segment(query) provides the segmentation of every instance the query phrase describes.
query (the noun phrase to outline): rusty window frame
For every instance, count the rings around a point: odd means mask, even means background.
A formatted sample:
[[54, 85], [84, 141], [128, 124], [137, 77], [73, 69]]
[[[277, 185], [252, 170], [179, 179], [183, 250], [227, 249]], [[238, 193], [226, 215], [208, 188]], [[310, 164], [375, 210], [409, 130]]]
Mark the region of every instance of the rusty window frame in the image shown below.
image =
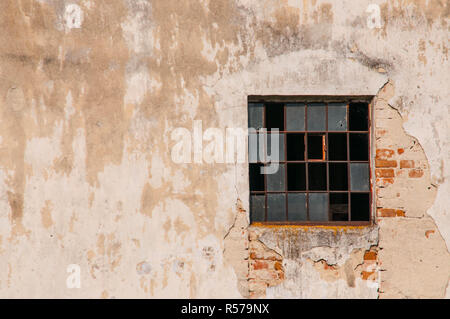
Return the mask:
[[[252, 215], [250, 218], [252, 224], [297, 225], [324, 225], [337, 226], [341, 225], [346, 226], [366, 226], [371, 225], [375, 222], [373, 204], [373, 184], [372, 141], [373, 137], [372, 122], [373, 113], [372, 101], [374, 96], [360, 95], [362, 96], [248, 96], [248, 103], [263, 103], [263, 127], [266, 128], [266, 103], [272, 103], [283, 104], [284, 112], [284, 130], [280, 130], [278, 134], [284, 134], [284, 160], [279, 161], [280, 164], [284, 164], [285, 176], [285, 191], [267, 191], [267, 178], [264, 174], [264, 191], [249, 191], [249, 202], [251, 206], [251, 195], [264, 195], [265, 221], [252, 222]], [[324, 193], [328, 194], [328, 221], [311, 221], [309, 214], [309, 193]], [[369, 191], [355, 191], [351, 190], [350, 171], [350, 163], [367, 163], [369, 172]], [[340, 131], [328, 131], [328, 109], [329, 103], [346, 103], [346, 113], [347, 125], [346, 130]], [[288, 193], [305, 193], [307, 221], [288, 221]], [[288, 131], [286, 117], [286, 103], [298, 103], [305, 104], [304, 123], [304, 131]], [[346, 137], [347, 153], [345, 161], [333, 160], [328, 159], [328, 133], [345, 133]], [[267, 194], [285, 194], [285, 207], [286, 221], [267, 221]], [[369, 220], [365, 221], [359, 221], [351, 220], [351, 193], [363, 193], [369, 195]], [[307, 112], [309, 103], [321, 103], [325, 104], [325, 111], [326, 125], [324, 131], [308, 131], [307, 123], [308, 121]], [[313, 191], [309, 190], [308, 179], [308, 163], [325, 163], [326, 167], [326, 190], [320, 191], [315, 190]], [[349, 105], [352, 103], [366, 103], [368, 108], [367, 122], [367, 131], [358, 131], [350, 130], [350, 122]], [[366, 161], [350, 161], [350, 134], [367, 134], [368, 140], [368, 157]], [[330, 198], [331, 193], [347, 193], [348, 199], [347, 207], [348, 221], [331, 221]], [[330, 190], [329, 163], [347, 163], [347, 190]], [[288, 163], [305, 163], [305, 181], [306, 185], [305, 190], [297, 191], [288, 190]], [[287, 134], [304, 134], [304, 160], [296, 161], [288, 161], [287, 156]], [[323, 147], [323, 155], [322, 160], [318, 159], [308, 160], [308, 134], [314, 135], [323, 134], [324, 138]], [[266, 134], [270, 134], [268, 129]]]

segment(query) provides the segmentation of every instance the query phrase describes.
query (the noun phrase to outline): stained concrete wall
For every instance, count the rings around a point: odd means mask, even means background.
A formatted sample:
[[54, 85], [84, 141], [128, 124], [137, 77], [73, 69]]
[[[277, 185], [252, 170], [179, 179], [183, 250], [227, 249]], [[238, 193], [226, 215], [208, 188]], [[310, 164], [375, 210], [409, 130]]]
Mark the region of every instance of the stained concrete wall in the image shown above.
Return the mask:
[[[379, 297], [449, 297], [450, 183], [448, 36], [449, 6], [445, 1], [236, 1], [6, 0], [0, 2], [0, 276], [0, 297], [342, 297], [374, 298]], [[204, 128], [247, 127], [247, 95], [375, 95], [373, 163], [378, 175], [374, 178], [376, 224], [364, 229], [340, 228], [262, 228], [248, 225], [248, 168], [246, 164], [177, 164], [171, 159], [172, 133], [178, 126], [192, 130], [194, 120], [201, 120]], [[69, 289], [66, 283], [70, 263], [80, 266], [81, 287]], [[381, 27], [370, 28], [368, 5], [379, 4]]]

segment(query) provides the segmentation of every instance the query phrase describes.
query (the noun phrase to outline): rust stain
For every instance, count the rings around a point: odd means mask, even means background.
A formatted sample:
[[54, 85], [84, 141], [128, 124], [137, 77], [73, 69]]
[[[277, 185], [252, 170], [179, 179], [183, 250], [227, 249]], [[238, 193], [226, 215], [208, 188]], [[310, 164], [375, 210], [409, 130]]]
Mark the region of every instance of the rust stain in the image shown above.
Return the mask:
[[49, 227], [53, 225], [53, 222], [51, 214], [52, 208], [52, 203], [50, 200], [46, 200], [45, 205], [41, 210], [41, 221], [43, 226], [48, 229]]

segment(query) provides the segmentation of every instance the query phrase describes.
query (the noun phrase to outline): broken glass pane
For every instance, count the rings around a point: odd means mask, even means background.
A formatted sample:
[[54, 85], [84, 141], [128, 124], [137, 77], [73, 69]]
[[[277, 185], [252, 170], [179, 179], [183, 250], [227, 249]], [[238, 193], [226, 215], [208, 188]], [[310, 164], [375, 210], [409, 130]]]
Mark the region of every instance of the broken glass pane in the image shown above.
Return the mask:
[[263, 195], [251, 195], [250, 200], [250, 204], [251, 218], [252, 222], [264, 221], [265, 219], [265, 196]]
[[265, 120], [266, 118], [266, 127], [268, 131], [272, 130], [273, 129], [278, 129], [279, 131], [283, 131], [284, 129], [284, 104], [276, 103], [267, 103], [265, 106], [266, 115]]
[[306, 180], [305, 163], [288, 163], [287, 171], [288, 175], [288, 190], [291, 191], [297, 191], [306, 190]]
[[287, 160], [290, 161], [297, 161], [304, 160], [305, 152], [305, 144], [304, 135], [303, 133], [299, 134], [293, 134], [291, 133], [286, 135], [287, 141]]
[[353, 161], [367, 161], [368, 159], [368, 152], [369, 148], [368, 143], [369, 143], [368, 138], [368, 134], [361, 134], [351, 133], [349, 136], [350, 150], [349, 148], [350, 154], [350, 160]]
[[286, 205], [285, 194], [268, 194], [267, 197], [267, 221], [285, 221], [286, 219]]
[[345, 103], [329, 103], [328, 106], [328, 130], [331, 131], [345, 131], [347, 128], [347, 107]]
[[311, 221], [328, 221], [328, 193], [309, 193], [309, 216]]
[[368, 163], [351, 163], [350, 166], [350, 178], [351, 190], [354, 191], [368, 191], [369, 189], [369, 167]]
[[350, 103], [349, 106], [349, 127], [350, 131], [367, 131], [368, 129], [368, 104], [366, 103], [361, 103], [357, 102], [359, 103]]
[[324, 163], [308, 163], [308, 178], [309, 190], [325, 190], [327, 189], [327, 185], [326, 164]]
[[304, 131], [305, 125], [305, 104], [297, 104], [291, 103], [293, 104], [287, 104], [286, 107], [286, 121], [287, 131]]
[[328, 156], [330, 161], [333, 160], [347, 160], [347, 134], [345, 133], [329, 133], [328, 136]]
[[331, 217], [333, 221], [348, 221], [348, 194], [347, 192], [345, 193], [330, 193], [330, 211]]
[[330, 190], [347, 190], [348, 188], [347, 163], [329, 163], [329, 186]]
[[369, 221], [370, 219], [370, 200], [369, 193], [351, 193], [351, 220], [354, 221]]
[[306, 221], [307, 219], [306, 206], [306, 194], [304, 193], [289, 193], [288, 196], [288, 220], [291, 221]]
[[325, 140], [325, 136], [323, 135], [316, 135], [308, 134], [307, 139], [308, 159], [311, 160], [325, 160], [324, 146]]
[[308, 131], [325, 131], [326, 123], [325, 109], [325, 104], [321, 103], [310, 103], [312, 104], [308, 104], [307, 111], [307, 127]]
[[250, 187], [250, 191], [264, 191], [264, 176], [265, 175], [261, 174], [261, 170], [262, 164], [249, 164], [249, 171]]

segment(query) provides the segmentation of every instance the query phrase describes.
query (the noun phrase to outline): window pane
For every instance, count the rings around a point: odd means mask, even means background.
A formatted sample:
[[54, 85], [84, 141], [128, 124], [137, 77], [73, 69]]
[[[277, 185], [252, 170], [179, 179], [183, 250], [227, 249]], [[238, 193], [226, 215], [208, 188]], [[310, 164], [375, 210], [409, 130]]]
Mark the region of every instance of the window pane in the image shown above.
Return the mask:
[[251, 221], [253, 222], [257, 222], [264, 221], [265, 219], [265, 196], [263, 195], [251, 195], [250, 197], [250, 201]]
[[260, 173], [262, 172], [260, 170], [263, 165], [261, 164], [249, 164], [249, 169], [250, 187], [250, 191], [264, 191], [264, 175]]
[[305, 105], [303, 104], [287, 104], [286, 107], [286, 121], [287, 131], [304, 131], [305, 127]]
[[278, 171], [272, 174], [266, 174], [267, 187], [267, 191], [285, 191], [285, 171], [284, 164], [279, 164]]
[[368, 193], [351, 193], [351, 220], [354, 221], [369, 221], [370, 219], [370, 198]]
[[328, 136], [328, 159], [331, 160], [347, 160], [347, 134], [345, 133], [329, 133]]
[[265, 145], [264, 139], [261, 139], [261, 136], [265, 138], [266, 134], [263, 134], [249, 133], [248, 138], [248, 157], [249, 163], [251, 163], [264, 162], [265, 156], [265, 150], [264, 143]]
[[263, 127], [263, 104], [259, 103], [249, 103], [248, 106], [248, 127], [254, 128], [258, 130], [259, 129]]
[[270, 221], [285, 221], [286, 219], [286, 201], [285, 194], [268, 194], [267, 197], [267, 220]]
[[265, 108], [266, 112], [266, 127], [268, 131], [272, 130], [273, 129], [278, 129], [279, 131], [283, 131], [284, 129], [284, 104], [276, 103], [267, 103]]
[[329, 163], [329, 184], [330, 190], [347, 190], [348, 188], [348, 182], [347, 163]]
[[[273, 161], [284, 161], [284, 133], [280, 133], [278, 134], [266, 134], [267, 138], [267, 144], [268, 152], [266, 155]], [[272, 140], [276, 141], [277, 139], [278, 137], [278, 154], [274, 153], [272, 153]], [[274, 148], [274, 151], [276, 151], [276, 148]]]
[[351, 163], [350, 166], [350, 170], [351, 190], [354, 191], [368, 191], [369, 189], [369, 165], [366, 163]]
[[312, 104], [308, 104], [307, 111], [307, 130], [310, 131], [325, 131], [326, 127], [325, 106], [325, 104], [321, 103], [310, 103]]
[[289, 194], [288, 195], [288, 220], [291, 221], [306, 221], [307, 219], [306, 208], [306, 194], [304, 193], [291, 193]]
[[350, 131], [367, 131], [368, 129], [368, 104], [366, 103], [350, 103], [349, 106], [349, 127]]
[[309, 193], [309, 216], [311, 221], [328, 221], [328, 194], [326, 193]]
[[295, 161], [304, 160], [305, 151], [304, 134], [288, 134], [286, 135], [287, 139], [287, 160], [290, 161]]
[[324, 163], [308, 163], [308, 176], [309, 190], [326, 190], [327, 179], [326, 176], [326, 164]]
[[347, 108], [345, 103], [329, 103], [328, 106], [328, 130], [331, 131], [345, 131], [347, 128]]
[[348, 193], [330, 193], [330, 211], [331, 217], [333, 221], [348, 221]]
[[354, 133], [349, 135], [350, 149], [350, 160], [353, 161], [367, 161], [368, 159], [368, 134], [356, 134]]
[[287, 166], [288, 172], [288, 190], [293, 191], [297, 191], [306, 190], [306, 179], [305, 164], [303, 163], [288, 163], [288, 168]]

